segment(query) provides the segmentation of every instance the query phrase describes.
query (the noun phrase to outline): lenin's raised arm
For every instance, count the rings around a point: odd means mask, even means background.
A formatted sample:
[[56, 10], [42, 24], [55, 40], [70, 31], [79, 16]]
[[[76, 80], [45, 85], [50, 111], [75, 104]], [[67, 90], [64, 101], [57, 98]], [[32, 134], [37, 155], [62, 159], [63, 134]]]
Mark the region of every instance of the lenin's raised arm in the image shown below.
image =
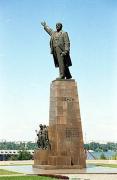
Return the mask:
[[41, 22], [41, 24], [44, 28], [45, 31], [51, 36], [54, 31], [52, 30], [54, 29], [52, 29], [47, 25], [45, 21], [43, 22]]

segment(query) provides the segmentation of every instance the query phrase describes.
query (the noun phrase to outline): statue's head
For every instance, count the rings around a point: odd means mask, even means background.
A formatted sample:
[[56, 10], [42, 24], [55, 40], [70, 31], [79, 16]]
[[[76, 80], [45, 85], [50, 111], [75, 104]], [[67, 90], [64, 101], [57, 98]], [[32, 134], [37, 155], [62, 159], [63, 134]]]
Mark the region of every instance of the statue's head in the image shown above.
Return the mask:
[[62, 23], [58, 22], [57, 24], [56, 22], [56, 27], [57, 31], [60, 31], [62, 28]]
[[44, 126], [41, 124], [38, 126], [41, 128]]

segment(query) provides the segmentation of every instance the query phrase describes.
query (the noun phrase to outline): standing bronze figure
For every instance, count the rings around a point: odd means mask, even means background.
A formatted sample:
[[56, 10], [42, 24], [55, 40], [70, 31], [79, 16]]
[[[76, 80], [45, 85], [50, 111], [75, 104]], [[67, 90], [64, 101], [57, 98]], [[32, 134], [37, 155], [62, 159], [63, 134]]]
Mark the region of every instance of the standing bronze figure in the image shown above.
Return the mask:
[[48, 129], [46, 125], [43, 125], [41, 124], [39, 125], [40, 129], [38, 132], [36, 129], [37, 138], [38, 136], [37, 142], [38, 148], [41, 149], [45, 149], [50, 148], [50, 145], [48, 135]]
[[67, 32], [63, 32], [62, 29], [62, 25], [61, 23], [57, 23], [56, 26], [56, 31], [54, 31], [48, 26], [47, 26], [46, 22], [42, 22], [41, 24], [44, 28], [44, 29], [51, 37], [50, 42], [51, 54], [53, 54], [54, 61], [55, 67], [59, 67], [59, 78], [56, 79], [70, 79], [72, 78], [71, 74], [69, 70], [69, 66], [72, 66], [72, 64], [70, 56], [70, 44], [69, 37]]

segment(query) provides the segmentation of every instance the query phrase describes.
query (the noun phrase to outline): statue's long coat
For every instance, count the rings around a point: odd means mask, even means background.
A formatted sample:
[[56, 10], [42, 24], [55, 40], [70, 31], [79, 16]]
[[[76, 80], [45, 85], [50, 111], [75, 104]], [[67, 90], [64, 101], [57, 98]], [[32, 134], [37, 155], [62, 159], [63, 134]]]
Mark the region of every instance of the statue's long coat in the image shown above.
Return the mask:
[[[71, 59], [69, 54], [70, 50], [70, 43], [69, 39], [68, 34], [67, 32], [60, 31], [60, 34], [58, 42], [58, 46], [61, 50], [61, 52], [63, 52], [67, 51], [67, 53], [64, 57], [64, 61], [66, 66], [72, 66], [72, 64]], [[55, 67], [59, 67], [58, 59], [57, 58], [54, 52], [53, 42], [54, 36], [56, 32], [57, 31], [54, 31], [50, 28], [47, 26], [44, 27], [44, 28], [47, 33], [51, 36], [50, 42], [51, 54], [53, 54], [54, 61]]]

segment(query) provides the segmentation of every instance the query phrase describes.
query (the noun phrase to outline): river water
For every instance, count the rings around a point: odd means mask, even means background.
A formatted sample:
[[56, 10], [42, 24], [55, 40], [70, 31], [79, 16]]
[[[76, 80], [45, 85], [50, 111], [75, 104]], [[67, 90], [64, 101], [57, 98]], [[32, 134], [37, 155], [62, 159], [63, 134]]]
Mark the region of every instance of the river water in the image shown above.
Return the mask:
[[100, 159], [101, 154], [103, 153], [107, 159], [111, 159], [113, 155], [115, 155], [117, 152], [112, 151], [108, 151], [106, 152], [87, 152], [87, 159], [91, 160], [95, 158], [96, 159]]

